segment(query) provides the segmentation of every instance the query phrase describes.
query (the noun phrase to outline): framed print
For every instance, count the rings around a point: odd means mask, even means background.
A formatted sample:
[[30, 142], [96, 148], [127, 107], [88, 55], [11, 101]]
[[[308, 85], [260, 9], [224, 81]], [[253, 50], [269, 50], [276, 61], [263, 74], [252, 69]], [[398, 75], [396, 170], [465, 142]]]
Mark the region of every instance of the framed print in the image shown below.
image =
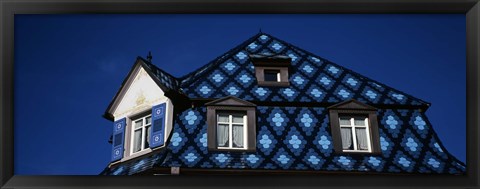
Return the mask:
[[270, 187], [283, 186], [295, 188], [318, 187], [425, 187], [446, 186], [454, 188], [478, 187], [478, 52], [478, 1], [340, 2], [216, 2], [80, 2], [74, 1], [40, 2], [3, 1], [1, 5], [2, 15], [2, 96], [1, 169], [2, 188], [36, 187], [180, 187]]

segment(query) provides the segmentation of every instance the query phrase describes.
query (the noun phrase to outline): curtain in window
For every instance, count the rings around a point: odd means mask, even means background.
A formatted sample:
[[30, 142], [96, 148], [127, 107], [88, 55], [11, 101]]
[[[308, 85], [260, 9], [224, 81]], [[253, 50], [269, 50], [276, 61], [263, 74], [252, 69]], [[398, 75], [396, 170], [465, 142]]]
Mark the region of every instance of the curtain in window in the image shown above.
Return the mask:
[[351, 125], [350, 120], [350, 118], [342, 118], [344, 117], [340, 118], [340, 125]]
[[133, 151], [136, 152], [141, 150], [141, 146], [142, 140], [141, 136], [142, 132], [141, 134], [141, 129], [137, 130], [136, 130], [134, 134], [134, 140]]
[[228, 143], [228, 125], [222, 124], [218, 124], [217, 129], [217, 142], [218, 146], [223, 147], [228, 146], [227, 141]]
[[243, 147], [243, 125], [233, 125], [233, 141], [234, 147]]
[[342, 147], [344, 149], [352, 149], [352, 137], [351, 128], [341, 128]]
[[355, 118], [354, 121], [354, 125], [361, 126], [365, 126], [365, 119], [363, 118]]
[[144, 144], [144, 148], [149, 148], [150, 133], [150, 131], [151, 127], [149, 125], [147, 128], [146, 126], [145, 140]]
[[366, 129], [364, 128], [357, 128], [356, 131], [358, 148], [361, 150], [368, 150], [368, 145], [367, 140]]

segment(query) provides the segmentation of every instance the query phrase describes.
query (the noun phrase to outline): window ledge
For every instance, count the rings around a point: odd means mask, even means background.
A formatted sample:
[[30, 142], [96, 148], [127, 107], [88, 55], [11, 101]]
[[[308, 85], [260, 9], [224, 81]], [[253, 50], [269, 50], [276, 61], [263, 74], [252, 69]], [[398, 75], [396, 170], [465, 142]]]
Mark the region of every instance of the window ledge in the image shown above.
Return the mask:
[[158, 150], [166, 146], [165, 145], [152, 149], [149, 148], [144, 150], [123, 158], [121, 160], [114, 162], [110, 163], [109, 167], [111, 167], [117, 164], [125, 162], [142, 156], [149, 154], [154, 151]]
[[370, 152], [364, 151], [366, 152], [354, 151], [342, 151], [340, 152], [334, 152], [335, 154], [340, 155], [356, 155], [354, 154], [363, 155], [381, 155], [381, 152]]
[[267, 81], [258, 81], [258, 85], [261, 86], [271, 86], [286, 87], [290, 86], [289, 82], [283, 82]]
[[234, 149], [218, 148], [210, 148], [207, 150], [212, 151], [227, 152], [256, 152], [256, 149]]

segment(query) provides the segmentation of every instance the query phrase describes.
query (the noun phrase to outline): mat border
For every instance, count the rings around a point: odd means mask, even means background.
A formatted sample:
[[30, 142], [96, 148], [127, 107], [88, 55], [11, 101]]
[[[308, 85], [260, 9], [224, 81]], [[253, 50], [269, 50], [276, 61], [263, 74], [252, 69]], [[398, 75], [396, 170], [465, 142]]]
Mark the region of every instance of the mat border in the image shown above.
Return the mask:
[[[352, 187], [359, 188], [383, 187], [396, 188], [426, 187], [445, 188], [479, 188], [479, 134], [478, 123], [479, 91], [478, 82], [479, 78], [480, 10], [479, 0], [343, 0], [321, 0], [313, 1], [276, 0], [244, 1], [240, 3], [233, 0], [224, 1], [216, 0], [204, 0], [200, 2], [193, 0], [148, 1], [121, 0], [117, 1], [42, 0], [38, 1], [24, 0], [0, 0], [1, 29], [0, 74], [1, 78], [0, 97], [1, 101], [0, 110], [1, 129], [0, 134], [0, 188], [95, 188], [99, 187], [112, 188], [214, 188], [221, 187], [242, 188], [246, 187], [267, 188], [306, 188], [317, 187], [340, 188]], [[425, 13], [429, 14], [444, 13], [466, 13], [466, 22], [467, 68], [466, 72], [467, 82], [467, 176], [429, 176], [354, 175], [296, 176], [230, 176], [214, 177], [194, 176], [184, 177], [178, 176], [156, 177], [151, 176], [141, 177], [107, 176], [17, 176], [13, 175], [13, 108], [14, 27], [14, 14], [135, 14], [138, 13], [146, 14], [169, 13], [249, 13], [272, 14], [288, 13], [295, 14], [354, 13]]]

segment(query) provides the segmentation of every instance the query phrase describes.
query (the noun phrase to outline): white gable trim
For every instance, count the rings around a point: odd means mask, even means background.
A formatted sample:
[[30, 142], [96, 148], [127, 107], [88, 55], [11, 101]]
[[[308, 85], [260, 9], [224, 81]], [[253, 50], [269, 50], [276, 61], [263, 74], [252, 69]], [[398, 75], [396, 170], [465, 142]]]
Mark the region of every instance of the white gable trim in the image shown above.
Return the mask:
[[110, 107], [109, 112], [113, 115], [115, 120], [131, 115], [140, 113], [146, 109], [148, 109], [152, 106], [161, 102], [165, 102], [168, 98], [164, 95], [165, 93], [156, 83], [155, 81], [139, 63], [133, 68], [132, 72], [122, 88], [120, 90], [119, 94], [114, 101], [111, 108]]

